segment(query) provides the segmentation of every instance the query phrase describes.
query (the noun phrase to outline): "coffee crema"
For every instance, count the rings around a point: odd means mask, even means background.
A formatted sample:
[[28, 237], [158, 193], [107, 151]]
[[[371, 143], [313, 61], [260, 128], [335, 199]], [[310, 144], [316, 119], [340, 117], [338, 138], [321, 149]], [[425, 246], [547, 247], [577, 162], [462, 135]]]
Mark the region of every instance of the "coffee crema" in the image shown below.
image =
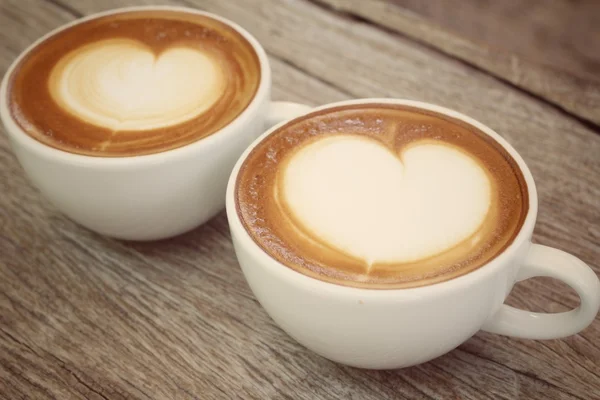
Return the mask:
[[385, 289], [425, 286], [468, 273], [493, 259], [511, 243], [521, 228], [529, 207], [526, 182], [516, 162], [500, 144], [471, 125], [444, 115], [413, 107], [383, 104], [362, 104], [343, 106], [319, 111], [285, 124], [260, 142], [250, 153], [240, 169], [235, 190], [237, 212], [247, 232], [262, 249], [281, 263], [303, 274], [325, 281], [348, 286]]
[[106, 157], [117, 157], [150, 154], [177, 148], [211, 135], [235, 119], [252, 101], [260, 82], [260, 62], [251, 44], [236, 30], [224, 23], [203, 15], [173, 10], [144, 10], [122, 12], [85, 21], [57, 33], [37, 45], [19, 62], [10, 78], [8, 89], [9, 105], [13, 117], [21, 128], [38, 141], [58, 149], [78, 154]]

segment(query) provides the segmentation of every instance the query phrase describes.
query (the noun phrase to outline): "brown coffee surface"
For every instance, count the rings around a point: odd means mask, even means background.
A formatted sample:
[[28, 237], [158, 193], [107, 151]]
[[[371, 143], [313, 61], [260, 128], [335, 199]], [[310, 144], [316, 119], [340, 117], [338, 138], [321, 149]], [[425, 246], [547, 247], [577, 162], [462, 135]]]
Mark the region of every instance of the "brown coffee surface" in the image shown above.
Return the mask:
[[[10, 110], [18, 125], [33, 138], [49, 146], [72, 153], [105, 157], [118, 157], [151, 154], [180, 147], [208, 136], [224, 127], [244, 111], [255, 95], [261, 78], [258, 56], [249, 42], [230, 26], [206, 16], [178, 11], [146, 10], [125, 12], [96, 18], [65, 29], [38, 44], [17, 65], [9, 80], [8, 93]], [[211, 73], [204, 81], [202, 68], [195, 72], [189, 59]], [[191, 93], [182, 93], [188, 80]], [[199, 96], [197, 87], [207, 91]], [[168, 86], [171, 79], [179, 86]], [[132, 87], [127, 77], [136, 81]], [[171, 109], [161, 109], [161, 102]], [[182, 71], [191, 76], [180, 76]], [[135, 88], [140, 89], [137, 99]], [[122, 91], [120, 85], [129, 87]], [[183, 96], [175, 96], [178, 90]], [[163, 113], [174, 114], [167, 117]]]
[[[285, 124], [260, 142], [251, 152], [241, 167], [236, 183], [235, 196], [237, 211], [245, 228], [255, 242], [268, 254], [286, 266], [308, 276], [328, 282], [347, 286], [382, 289], [415, 287], [433, 284], [463, 275], [480, 267], [496, 257], [511, 243], [521, 228], [529, 207], [526, 182], [517, 164], [504, 148], [483, 132], [457, 119], [413, 107], [382, 104], [364, 104], [337, 107], [313, 113]], [[290, 160], [310, 145], [324, 138], [333, 138], [340, 135], [374, 141], [400, 157], [406, 150], [419, 145], [443, 145], [467, 154], [485, 173], [489, 181], [489, 208], [479, 228], [469, 236], [441, 252], [403, 262], [379, 262], [369, 263], [347, 251], [342, 250], [318, 235], [297, 218], [282, 198], [282, 174]], [[340, 206], [352, 208], [361, 206], [352, 198], [345, 198]], [[355, 165], [347, 171], [350, 177], [362, 167], [361, 160], [357, 159]], [[353, 229], [351, 216], [347, 222], [347, 229]], [[440, 231], [445, 228], [440, 220]]]

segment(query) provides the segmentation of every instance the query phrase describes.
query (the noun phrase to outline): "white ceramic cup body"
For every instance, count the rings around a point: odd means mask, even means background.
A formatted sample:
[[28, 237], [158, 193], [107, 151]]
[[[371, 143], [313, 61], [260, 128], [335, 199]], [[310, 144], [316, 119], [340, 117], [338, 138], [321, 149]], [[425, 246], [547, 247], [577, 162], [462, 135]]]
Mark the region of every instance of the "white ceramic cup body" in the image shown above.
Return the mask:
[[[271, 72], [265, 51], [255, 38], [238, 25], [219, 16], [186, 8], [149, 6], [117, 9], [76, 20], [49, 33], [34, 43], [17, 58], [4, 77], [0, 90], [0, 115], [14, 151], [29, 178], [47, 199], [71, 219], [96, 232], [121, 239], [148, 240], [165, 238], [190, 230], [211, 218], [224, 207], [226, 184], [232, 168], [241, 153], [264, 130], [270, 110]], [[205, 15], [223, 22], [237, 30], [254, 48], [260, 63], [260, 84], [252, 101], [236, 119], [214, 134], [188, 145], [172, 150], [144, 156], [109, 158], [84, 156], [61, 151], [38, 142], [24, 132], [10, 115], [7, 97], [8, 80], [15, 67], [28, 52], [44, 40], [67, 28], [85, 21], [107, 15], [136, 10], [172, 10]]]
[[[563, 314], [540, 314], [512, 309], [503, 303], [516, 281], [538, 275], [558, 276], [523, 266], [537, 263], [542, 257], [531, 259], [533, 246], [531, 240], [538, 207], [537, 193], [531, 173], [520, 156], [504, 139], [483, 124], [454, 111], [426, 103], [405, 100], [367, 99], [342, 102], [321, 107], [315, 110], [349, 104], [372, 103], [389, 103], [413, 106], [434, 111], [460, 119], [478, 128], [495, 139], [509, 152], [521, 168], [528, 187], [529, 209], [523, 225], [513, 243], [494, 259], [479, 269], [449, 281], [418, 288], [387, 290], [353, 288], [324, 282], [299, 273], [279, 263], [257, 245], [243, 227], [235, 206], [235, 184], [240, 167], [252, 148], [273, 131], [275, 127], [264, 134], [244, 153], [234, 168], [227, 191], [227, 212], [233, 241], [238, 259], [250, 287], [261, 304], [279, 326], [304, 346], [329, 359], [352, 366], [377, 369], [404, 367], [428, 361], [455, 348], [481, 329], [515, 336], [536, 338], [559, 337], [580, 331], [593, 320], [600, 304], [600, 284], [591, 269], [569, 254], [567, 262], [574, 264], [573, 271], [574, 283], [559, 277], [575, 287], [582, 299], [582, 307]], [[558, 250], [547, 250], [540, 245], [536, 250], [551, 258]], [[565, 321], [556, 321], [560, 315]], [[547, 322], [547, 326], [541, 324], [540, 320]]]

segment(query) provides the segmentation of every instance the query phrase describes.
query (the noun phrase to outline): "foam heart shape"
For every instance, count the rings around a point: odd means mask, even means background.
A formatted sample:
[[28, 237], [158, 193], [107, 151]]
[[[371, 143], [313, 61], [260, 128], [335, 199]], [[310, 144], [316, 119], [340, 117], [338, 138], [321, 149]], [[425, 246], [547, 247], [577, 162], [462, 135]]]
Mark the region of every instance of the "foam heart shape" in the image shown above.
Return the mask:
[[399, 155], [392, 152], [382, 144], [372, 139], [358, 136], [335, 135], [314, 141], [293, 154], [282, 171], [281, 199], [299, 224], [315, 238], [344, 253], [362, 260], [368, 265], [379, 263], [402, 263], [420, 260], [438, 254], [455, 246], [466, 239], [475, 240], [476, 234], [487, 216], [491, 201], [491, 184], [487, 174], [473, 157], [453, 146], [426, 141], [411, 144]]
[[53, 68], [50, 79], [51, 96], [62, 108], [91, 124], [114, 130], [142, 130], [155, 129], [175, 125], [191, 119], [205, 111], [216, 102], [221, 94], [225, 79], [215, 60], [198, 49], [184, 46], [166, 49], [157, 55], [143, 43], [129, 39], [120, 38], [103, 40], [87, 45], [68, 54]]

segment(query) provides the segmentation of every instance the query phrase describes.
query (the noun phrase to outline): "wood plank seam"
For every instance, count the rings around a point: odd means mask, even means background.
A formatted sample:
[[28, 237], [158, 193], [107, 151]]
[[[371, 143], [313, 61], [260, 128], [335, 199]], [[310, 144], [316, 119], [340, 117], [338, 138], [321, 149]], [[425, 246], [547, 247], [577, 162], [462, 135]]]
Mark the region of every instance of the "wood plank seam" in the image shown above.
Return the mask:
[[507, 368], [515, 373], [539, 382], [552, 387], [557, 390], [563, 393], [574, 397], [579, 400], [587, 400], [572, 393], [566, 391], [562, 388], [552, 383], [529, 372], [516, 369], [514, 369], [491, 358], [489, 358], [477, 353], [475, 353], [460, 346], [457, 350], [467, 353], [473, 356], [492, 363], [497, 365], [502, 368]]
[[77, 18], [80, 18], [84, 16], [84, 14], [71, 7], [70, 6], [63, 3], [59, 0], [44, 0], [54, 5], [60, 9], [68, 13]]

